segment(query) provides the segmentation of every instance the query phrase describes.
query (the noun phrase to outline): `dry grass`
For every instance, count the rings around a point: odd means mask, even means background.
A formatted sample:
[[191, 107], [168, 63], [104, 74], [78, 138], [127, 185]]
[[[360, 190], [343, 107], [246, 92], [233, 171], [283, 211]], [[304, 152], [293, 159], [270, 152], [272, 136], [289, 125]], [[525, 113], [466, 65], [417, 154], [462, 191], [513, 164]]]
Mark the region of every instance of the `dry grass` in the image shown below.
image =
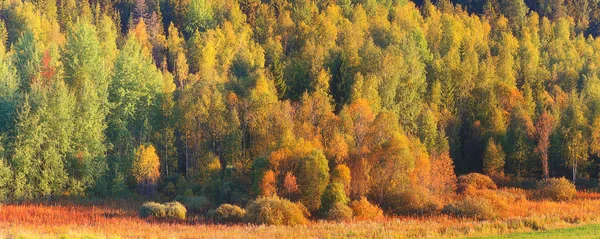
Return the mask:
[[70, 238], [86, 237], [111, 238], [285, 238], [412, 238], [416, 237], [441, 238], [490, 235], [568, 227], [600, 222], [600, 194], [594, 193], [580, 192], [575, 200], [568, 202], [536, 201], [519, 200], [509, 204], [508, 210], [503, 211], [499, 219], [491, 221], [476, 221], [464, 218], [456, 218], [445, 216], [387, 218], [376, 221], [367, 221], [339, 223], [323, 222], [313, 222], [307, 225], [289, 227], [283, 226], [221, 225], [206, 224], [201, 220], [192, 218], [185, 223], [173, 223], [141, 220], [136, 214], [140, 204], [128, 202], [114, 202], [101, 204], [79, 203], [4, 205], [0, 211], [0, 237], [47, 238], [65, 237]]

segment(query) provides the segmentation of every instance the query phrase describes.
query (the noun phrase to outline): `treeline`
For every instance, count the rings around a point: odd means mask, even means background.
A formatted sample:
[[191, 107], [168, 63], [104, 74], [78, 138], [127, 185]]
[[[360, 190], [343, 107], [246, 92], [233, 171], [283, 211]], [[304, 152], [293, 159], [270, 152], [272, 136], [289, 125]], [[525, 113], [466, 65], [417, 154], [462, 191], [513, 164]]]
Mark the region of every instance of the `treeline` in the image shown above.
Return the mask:
[[213, 202], [243, 205], [255, 197], [277, 195], [301, 203], [311, 211], [319, 210], [323, 193], [342, 192], [355, 200], [364, 197], [394, 213], [411, 212], [427, 206], [428, 200], [450, 198], [456, 189], [456, 173], [481, 172], [500, 178], [598, 177], [600, 157], [600, 41], [594, 39], [598, 6], [594, 1], [538, 1], [533, 5], [522, 0], [498, 1], [461, 1], [456, 5], [448, 1], [428, 2], [357, 0], [319, 1], [297, 0], [97, 0], [85, 1], [63, 0], [4, 0], [1, 5], [0, 44], [0, 190], [4, 198], [17, 200], [71, 196], [130, 196], [132, 192], [153, 194], [156, 189], [167, 198], [180, 194], [204, 195]]

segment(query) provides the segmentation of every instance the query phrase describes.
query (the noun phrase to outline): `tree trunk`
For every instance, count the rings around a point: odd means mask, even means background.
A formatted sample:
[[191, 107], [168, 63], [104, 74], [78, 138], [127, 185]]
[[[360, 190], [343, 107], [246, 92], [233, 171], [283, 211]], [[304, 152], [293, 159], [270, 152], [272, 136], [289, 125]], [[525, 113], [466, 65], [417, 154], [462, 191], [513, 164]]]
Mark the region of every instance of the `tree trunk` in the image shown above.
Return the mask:
[[577, 165], [578, 164], [574, 163], [572, 169], [572, 174], [573, 184], [577, 183], [576, 182], [576, 171]]
[[542, 154], [542, 159], [543, 175], [543, 179], [548, 179], [549, 177], [549, 172], [548, 157], [547, 153], [543, 153], [545, 154]]

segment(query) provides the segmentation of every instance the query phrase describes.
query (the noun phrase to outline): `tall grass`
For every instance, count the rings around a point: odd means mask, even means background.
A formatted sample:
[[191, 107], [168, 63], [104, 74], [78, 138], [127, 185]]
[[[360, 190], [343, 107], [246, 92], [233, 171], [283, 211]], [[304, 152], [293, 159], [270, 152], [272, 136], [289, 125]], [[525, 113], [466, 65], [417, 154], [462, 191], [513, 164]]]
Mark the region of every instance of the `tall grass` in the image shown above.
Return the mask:
[[189, 218], [184, 222], [147, 221], [136, 216], [141, 204], [137, 202], [118, 201], [104, 202], [100, 204], [63, 202], [38, 204], [4, 205], [0, 211], [0, 238], [17, 238], [22, 236], [26, 238], [55, 238], [63, 236], [67, 238], [77, 238], [87, 236], [103, 238], [223, 238], [343, 238], [347, 237], [360, 238], [418, 238], [423, 237], [448, 238], [470, 236], [480, 236], [568, 227], [600, 222], [600, 194], [588, 192], [579, 192], [576, 198], [567, 202], [516, 200], [508, 205], [507, 210], [503, 210], [497, 219], [478, 221], [472, 219], [442, 215], [436, 216], [389, 217], [371, 221], [355, 221], [342, 223], [319, 221], [313, 221], [306, 225], [293, 226], [225, 225], [209, 224], [200, 219]]

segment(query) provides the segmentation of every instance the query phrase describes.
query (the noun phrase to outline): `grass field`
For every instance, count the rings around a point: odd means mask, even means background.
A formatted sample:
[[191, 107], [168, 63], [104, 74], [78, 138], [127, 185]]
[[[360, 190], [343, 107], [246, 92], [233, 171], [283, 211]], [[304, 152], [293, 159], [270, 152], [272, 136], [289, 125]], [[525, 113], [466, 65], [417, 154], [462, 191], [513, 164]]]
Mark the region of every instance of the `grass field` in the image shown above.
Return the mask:
[[[569, 202], [535, 201], [526, 200], [510, 204], [508, 209], [497, 219], [484, 221], [440, 215], [425, 217], [399, 217], [387, 218], [377, 221], [358, 221], [343, 223], [337, 223], [322, 221], [313, 221], [307, 225], [289, 227], [283, 226], [260, 226], [243, 224], [231, 225], [216, 225], [199, 217], [191, 216], [184, 222], [166, 222], [148, 221], [138, 217], [140, 202], [122, 201], [98, 202], [62, 202], [27, 204], [8, 204], [0, 207], [0, 238], [179, 238], [241, 238], [246, 239], [259, 238], [263, 239], [268, 238], [456, 238], [501, 235], [517, 238], [599, 238], [600, 232], [600, 195], [593, 193], [579, 193], [577, 199]], [[506, 238], [503, 236], [490, 238]]]
[[577, 227], [551, 230], [534, 232], [522, 233], [514, 233], [506, 235], [500, 235], [480, 237], [475, 237], [473, 238], [486, 239], [516, 238], [525, 239], [561, 239], [568, 238], [589, 239], [593, 239], [600, 238], [600, 224], [593, 224], [579, 227]]

